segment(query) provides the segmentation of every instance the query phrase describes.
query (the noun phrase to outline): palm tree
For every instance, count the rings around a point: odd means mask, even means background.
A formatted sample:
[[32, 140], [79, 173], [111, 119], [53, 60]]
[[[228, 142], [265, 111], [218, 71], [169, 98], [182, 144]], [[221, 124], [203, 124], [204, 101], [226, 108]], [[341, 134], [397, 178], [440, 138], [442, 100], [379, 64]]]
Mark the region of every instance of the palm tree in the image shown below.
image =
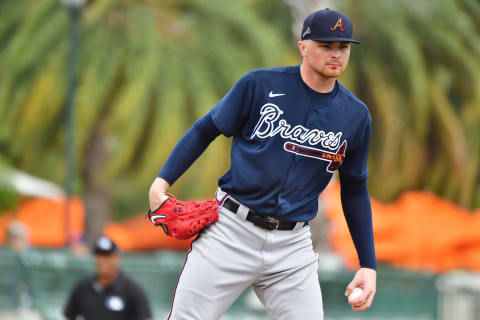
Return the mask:
[[454, 0], [386, 1], [382, 0], [304, 1], [285, 0], [292, 6], [297, 30], [308, 12], [329, 7], [345, 12], [355, 23], [355, 36], [364, 43], [359, 47], [353, 46], [350, 65], [341, 80], [368, 105], [374, 119], [369, 166], [370, 179], [369, 184], [373, 195], [385, 201], [393, 200], [401, 191], [408, 189], [426, 189], [449, 198], [467, 208], [480, 207], [480, 81], [478, 77], [480, 70], [480, 2], [473, 0]]
[[[84, 13], [82, 24], [78, 87], [76, 102], [76, 159], [79, 169], [76, 189], [84, 194], [87, 208], [87, 231], [93, 236], [97, 236], [112, 209], [110, 199], [119, 199], [115, 211], [141, 210], [147, 207], [147, 189], [173, 146], [190, 125], [217, 101], [243, 73], [253, 68], [283, 64], [289, 57], [290, 22], [288, 7], [275, 1], [192, 0], [164, 1], [103, 0], [90, 2]], [[0, 65], [4, 71], [0, 76], [0, 150], [16, 167], [60, 183], [65, 175], [63, 152], [65, 140], [63, 120], [66, 85], [65, 76], [67, 15], [58, 0], [34, 1], [0, 1]], [[184, 197], [194, 193], [201, 196], [210, 196], [215, 187], [213, 176], [225, 171], [228, 162], [227, 139], [216, 142], [184, 177], [177, 182], [173, 191]]]
[[[163, 1], [104, 0], [89, 2], [82, 24], [79, 85], [76, 103], [77, 108], [76, 141], [79, 169], [77, 190], [82, 191], [87, 202], [90, 230], [98, 230], [110, 210], [109, 199], [114, 199], [116, 213], [134, 212], [146, 207], [146, 195], [148, 187], [175, 143], [196, 118], [205, 113], [236, 80], [249, 69], [298, 62], [290, 29], [291, 18], [288, 8], [278, 1], [189, 0]], [[480, 207], [479, 169], [480, 157], [480, 35], [480, 2], [473, 0], [359, 1], [346, 0], [333, 2], [353, 20], [361, 46], [353, 47], [350, 66], [341, 80], [369, 105], [374, 121], [369, 167], [370, 171], [370, 189], [375, 197], [389, 202], [405, 189], [426, 189], [449, 198], [467, 208]], [[60, 183], [64, 177], [63, 148], [65, 138], [63, 124], [63, 107], [65, 98], [66, 36], [67, 16], [57, 0], [28, 2], [24, 0], [2, 0], [0, 4], [0, 66], [4, 72], [0, 73], [0, 151], [17, 168]], [[217, 139], [185, 175], [174, 185], [173, 192], [180, 197], [209, 196], [215, 187], [215, 178], [227, 169], [229, 140]]]
[[383, 200], [391, 200], [405, 189], [427, 189], [451, 199], [468, 209], [480, 206], [480, 76], [480, 2], [468, 0], [412, 1], [392, 1], [366, 0], [362, 1], [343, 1], [343, 9], [355, 23], [357, 37], [363, 41], [361, 47], [353, 48], [350, 67], [343, 80], [369, 105], [374, 121], [370, 158], [370, 187], [373, 194]]

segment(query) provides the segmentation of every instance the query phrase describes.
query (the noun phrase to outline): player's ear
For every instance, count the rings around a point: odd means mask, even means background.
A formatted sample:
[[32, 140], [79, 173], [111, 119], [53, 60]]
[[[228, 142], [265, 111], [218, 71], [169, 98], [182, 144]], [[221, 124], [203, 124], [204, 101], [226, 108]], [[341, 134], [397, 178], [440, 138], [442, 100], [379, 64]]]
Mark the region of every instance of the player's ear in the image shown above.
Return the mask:
[[306, 50], [306, 41], [309, 41], [307, 40], [300, 40], [299, 42], [298, 40], [298, 45], [300, 52], [302, 56], [305, 56]]

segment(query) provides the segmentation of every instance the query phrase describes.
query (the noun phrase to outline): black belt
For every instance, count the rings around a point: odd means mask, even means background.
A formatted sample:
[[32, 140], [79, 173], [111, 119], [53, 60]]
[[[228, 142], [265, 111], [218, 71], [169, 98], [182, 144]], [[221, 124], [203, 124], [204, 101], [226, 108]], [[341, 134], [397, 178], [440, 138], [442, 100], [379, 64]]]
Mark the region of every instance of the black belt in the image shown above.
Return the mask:
[[[255, 225], [259, 227], [268, 231], [283, 230], [292, 230], [296, 226], [296, 222], [281, 221], [273, 217], [269, 216], [263, 216], [259, 215], [253, 211], [249, 210], [247, 215], [246, 220], [251, 222]], [[229, 198], [227, 198], [224, 202], [222, 206], [228, 210], [236, 214], [240, 206], [240, 205]], [[309, 224], [308, 222], [304, 222], [303, 227]]]

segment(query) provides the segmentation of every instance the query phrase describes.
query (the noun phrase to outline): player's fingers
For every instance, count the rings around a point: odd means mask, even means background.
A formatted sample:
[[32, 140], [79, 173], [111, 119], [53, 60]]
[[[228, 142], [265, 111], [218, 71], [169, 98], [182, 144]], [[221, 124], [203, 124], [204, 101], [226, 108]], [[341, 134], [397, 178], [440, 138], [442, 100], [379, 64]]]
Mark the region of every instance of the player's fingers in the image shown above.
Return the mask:
[[358, 286], [359, 282], [355, 277], [349, 284], [346, 288], [345, 295], [345, 296], [349, 296], [353, 290], [354, 288]]
[[368, 297], [370, 293], [370, 291], [366, 289], [364, 289], [361, 295], [354, 299], [353, 300], [349, 300], [349, 303], [353, 306], [361, 306], [364, 304]]
[[372, 288], [366, 287], [362, 289], [364, 290], [363, 291], [362, 293], [359, 297], [359, 300], [362, 302], [366, 302], [373, 293], [374, 295], [374, 290]]
[[[352, 310], [355, 311], [362, 311], [370, 308], [372, 304], [375, 293], [375, 290], [373, 289], [369, 289], [371, 290], [366, 290], [364, 291], [368, 291], [368, 297], [367, 295], [364, 299], [366, 300], [361, 300], [359, 304], [353, 304], [352, 306]], [[358, 298], [362, 298], [363, 294]], [[365, 301], [364, 303], [360, 303], [363, 301]]]

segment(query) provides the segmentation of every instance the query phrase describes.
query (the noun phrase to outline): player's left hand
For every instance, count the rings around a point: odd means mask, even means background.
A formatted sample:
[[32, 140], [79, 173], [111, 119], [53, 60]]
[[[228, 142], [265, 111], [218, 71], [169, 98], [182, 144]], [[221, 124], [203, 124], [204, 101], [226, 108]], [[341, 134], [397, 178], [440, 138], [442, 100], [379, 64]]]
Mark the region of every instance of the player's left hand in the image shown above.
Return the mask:
[[216, 200], [194, 201], [182, 201], [175, 199], [173, 195], [168, 194], [168, 198], [154, 211], [150, 210], [147, 212], [148, 217], [155, 226], [161, 226], [166, 234], [180, 240], [186, 240], [198, 234], [203, 229], [218, 220], [218, 203]]
[[371, 307], [376, 290], [376, 270], [368, 268], [360, 268], [356, 273], [353, 279], [347, 287], [346, 289], [345, 296], [349, 296], [355, 287], [359, 287], [363, 289], [363, 293], [356, 299], [350, 302], [352, 306], [352, 310], [357, 311], [362, 311], [367, 309]]

